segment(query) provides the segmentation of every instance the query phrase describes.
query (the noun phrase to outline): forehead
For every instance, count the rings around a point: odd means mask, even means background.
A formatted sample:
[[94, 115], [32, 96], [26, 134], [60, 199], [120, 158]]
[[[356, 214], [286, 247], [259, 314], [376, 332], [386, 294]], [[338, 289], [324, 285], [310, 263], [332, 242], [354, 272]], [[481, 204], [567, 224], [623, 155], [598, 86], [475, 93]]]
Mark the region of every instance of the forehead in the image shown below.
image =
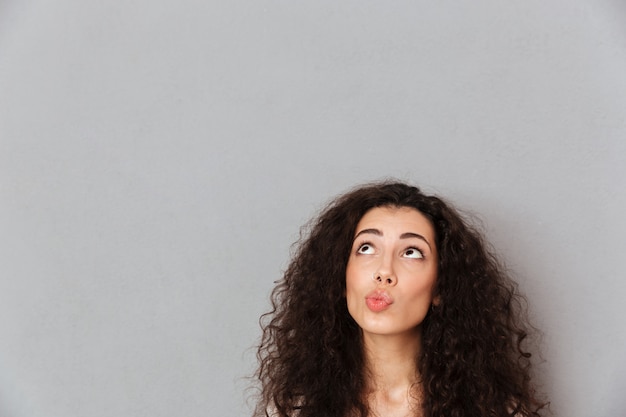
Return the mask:
[[421, 212], [411, 207], [402, 207], [384, 206], [370, 209], [360, 220], [355, 231], [355, 234], [364, 229], [372, 228], [379, 229], [384, 232], [387, 229], [398, 229], [399, 233], [410, 232], [417, 232], [430, 240], [434, 240], [434, 228], [430, 220]]

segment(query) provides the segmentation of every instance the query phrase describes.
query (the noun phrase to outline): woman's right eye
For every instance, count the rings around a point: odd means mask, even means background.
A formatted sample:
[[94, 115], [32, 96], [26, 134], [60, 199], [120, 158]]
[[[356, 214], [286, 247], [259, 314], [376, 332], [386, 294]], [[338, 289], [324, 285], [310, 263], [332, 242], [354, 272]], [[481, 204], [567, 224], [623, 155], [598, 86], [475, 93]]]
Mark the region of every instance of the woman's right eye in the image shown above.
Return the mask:
[[367, 243], [364, 243], [360, 245], [357, 250], [357, 253], [362, 254], [373, 254], [374, 250], [373, 246], [371, 244]]

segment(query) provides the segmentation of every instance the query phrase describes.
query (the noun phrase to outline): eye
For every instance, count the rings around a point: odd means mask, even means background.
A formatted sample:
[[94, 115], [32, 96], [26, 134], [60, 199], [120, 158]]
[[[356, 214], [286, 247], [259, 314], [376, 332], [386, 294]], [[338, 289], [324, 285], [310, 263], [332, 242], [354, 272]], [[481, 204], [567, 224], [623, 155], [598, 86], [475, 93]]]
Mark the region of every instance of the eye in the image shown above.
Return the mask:
[[424, 258], [424, 256], [422, 252], [419, 249], [412, 247], [410, 248], [409, 248], [404, 251], [402, 256], [405, 257], [415, 259], [420, 259]]
[[359, 254], [373, 254], [374, 252], [374, 248], [371, 244], [366, 242], [366, 243], [361, 244], [358, 248], [356, 252]]

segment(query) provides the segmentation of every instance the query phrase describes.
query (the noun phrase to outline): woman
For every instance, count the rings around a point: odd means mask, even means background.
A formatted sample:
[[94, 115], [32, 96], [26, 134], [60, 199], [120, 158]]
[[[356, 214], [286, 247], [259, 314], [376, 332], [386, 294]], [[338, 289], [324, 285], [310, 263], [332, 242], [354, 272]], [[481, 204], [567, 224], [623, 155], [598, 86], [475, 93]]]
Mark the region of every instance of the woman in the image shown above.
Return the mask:
[[438, 197], [425, 195], [417, 188], [403, 183], [383, 182], [357, 188], [335, 200], [310, 225], [282, 279], [272, 292], [272, 311], [262, 317], [263, 336], [258, 351], [261, 392], [256, 415], [315, 417], [393, 417], [538, 416], [543, 405], [536, 397], [530, 381], [530, 355], [523, 346], [528, 326], [520, 308], [522, 299], [515, 291], [515, 286], [486, 248], [481, 237], [453, 208]]

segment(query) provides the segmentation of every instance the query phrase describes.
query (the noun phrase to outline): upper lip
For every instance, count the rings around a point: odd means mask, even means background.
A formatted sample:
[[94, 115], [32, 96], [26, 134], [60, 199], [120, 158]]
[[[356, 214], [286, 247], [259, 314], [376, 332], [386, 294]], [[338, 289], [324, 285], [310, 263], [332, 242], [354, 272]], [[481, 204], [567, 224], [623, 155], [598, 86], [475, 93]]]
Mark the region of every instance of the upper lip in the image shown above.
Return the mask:
[[382, 300], [388, 304], [392, 304], [394, 300], [393, 299], [385, 290], [377, 289], [376, 289], [367, 294], [365, 298], [367, 299], [371, 299]]

